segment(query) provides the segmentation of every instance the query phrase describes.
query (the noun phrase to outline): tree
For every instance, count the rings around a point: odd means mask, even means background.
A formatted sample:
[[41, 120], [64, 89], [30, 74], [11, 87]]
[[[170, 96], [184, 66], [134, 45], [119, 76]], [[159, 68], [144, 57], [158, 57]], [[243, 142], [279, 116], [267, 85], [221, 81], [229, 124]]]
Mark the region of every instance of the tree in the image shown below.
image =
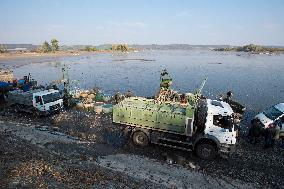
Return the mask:
[[59, 41], [56, 39], [52, 39], [51, 42], [51, 46], [52, 52], [58, 51], [59, 49]]
[[42, 44], [41, 49], [41, 51], [45, 53], [50, 52], [51, 52], [52, 49], [51, 48], [50, 44], [46, 41]]
[[124, 44], [120, 44], [116, 45], [112, 45], [112, 48], [111, 49], [115, 51], [120, 51], [125, 52], [129, 50], [128, 45]]
[[0, 44], [0, 53], [4, 53], [7, 52], [7, 48], [4, 46], [6, 45]]
[[89, 52], [96, 51], [97, 51], [97, 48], [93, 46], [86, 46], [85, 49], [82, 49]]

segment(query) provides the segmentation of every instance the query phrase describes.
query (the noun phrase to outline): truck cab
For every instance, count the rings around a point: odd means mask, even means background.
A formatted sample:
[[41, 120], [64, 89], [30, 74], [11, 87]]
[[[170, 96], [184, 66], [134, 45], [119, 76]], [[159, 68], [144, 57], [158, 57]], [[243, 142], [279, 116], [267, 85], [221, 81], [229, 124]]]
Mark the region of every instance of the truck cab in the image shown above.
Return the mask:
[[209, 153], [210, 147], [208, 149], [203, 147], [203, 149], [199, 149], [198, 144], [205, 143], [213, 144], [214, 148], [218, 150], [220, 155], [225, 155], [229, 154], [233, 152], [235, 147], [236, 141], [237, 132], [235, 128], [234, 117], [234, 113], [232, 109], [228, 103], [221, 101], [206, 99], [205, 101], [206, 105], [202, 107], [199, 106], [199, 111], [207, 112], [205, 114], [199, 115], [198, 119], [204, 122], [204, 125], [196, 123], [195, 127], [203, 127], [199, 131], [195, 132], [196, 138], [194, 142], [194, 147], [198, 155], [203, 156], [207, 155], [203, 153]]
[[17, 90], [11, 91], [7, 94], [7, 101], [10, 106], [14, 106], [16, 111], [22, 111], [30, 113], [35, 113], [41, 115], [47, 115], [54, 112], [61, 110], [63, 106], [63, 100], [58, 90], [52, 90], [35, 89], [33, 90], [25, 91], [21, 90]]
[[48, 114], [59, 110], [62, 109], [63, 105], [63, 100], [58, 90], [46, 90], [42, 91], [33, 93], [33, 107], [37, 110], [39, 114]]

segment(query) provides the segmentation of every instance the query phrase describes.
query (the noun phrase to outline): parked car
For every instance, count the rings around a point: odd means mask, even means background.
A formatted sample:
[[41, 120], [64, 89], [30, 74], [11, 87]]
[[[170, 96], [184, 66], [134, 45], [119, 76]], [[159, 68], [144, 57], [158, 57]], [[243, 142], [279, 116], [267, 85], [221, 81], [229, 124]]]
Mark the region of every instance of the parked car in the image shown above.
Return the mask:
[[278, 123], [280, 125], [281, 131], [279, 132], [284, 132], [284, 103], [280, 103], [268, 108], [262, 112], [256, 115], [255, 118], [259, 118], [260, 122], [262, 123], [264, 128], [267, 128], [269, 124], [274, 123]]

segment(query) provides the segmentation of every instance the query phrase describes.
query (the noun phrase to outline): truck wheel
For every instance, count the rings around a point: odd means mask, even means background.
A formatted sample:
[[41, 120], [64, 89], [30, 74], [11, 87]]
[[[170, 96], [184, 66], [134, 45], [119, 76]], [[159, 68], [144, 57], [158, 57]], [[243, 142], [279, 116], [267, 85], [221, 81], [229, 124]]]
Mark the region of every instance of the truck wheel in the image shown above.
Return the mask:
[[148, 145], [149, 144], [149, 140], [147, 135], [143, 132], [141, 131], [137, 131], [133, 133], [132, 138], [133, 143], [138, 146], [144, 147]]
[[206, 143], [201, 143], [197, 145], [196, 149], [196, 153], [199, 158], [207, 160], [213, 159], [215, 158], [217, 154], [216, 149], [212, 144]]

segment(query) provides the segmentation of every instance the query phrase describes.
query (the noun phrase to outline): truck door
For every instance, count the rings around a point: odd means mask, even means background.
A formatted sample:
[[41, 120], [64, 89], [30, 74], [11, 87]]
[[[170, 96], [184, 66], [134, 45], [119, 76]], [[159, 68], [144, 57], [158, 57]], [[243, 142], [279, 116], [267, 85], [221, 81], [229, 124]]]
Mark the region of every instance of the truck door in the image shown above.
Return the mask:
[[41, 111], [43, 111], [43, 106], [44, 108], [42, 98], [41, 96], [35, 96], [34, 99], [34, 103], [35, 101], [34, 106], [35, 108]]

